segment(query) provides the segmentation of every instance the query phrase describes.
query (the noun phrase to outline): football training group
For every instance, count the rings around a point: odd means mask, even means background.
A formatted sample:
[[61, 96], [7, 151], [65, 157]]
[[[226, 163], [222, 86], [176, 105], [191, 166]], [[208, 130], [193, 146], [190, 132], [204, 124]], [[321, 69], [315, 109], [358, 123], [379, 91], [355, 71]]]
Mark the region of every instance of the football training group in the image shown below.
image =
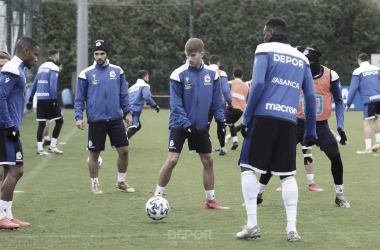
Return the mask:
[[[163, 219], [170, 211], [169, 204], [162, 196], [176, 166], [186, 140], [190, 152], [198, 153], [203, 167], [203, 183], [205, 191], [205, 209], [231, 209], [216, 201], [214, 187], [213, 150], [218, 151], [220, 158], [227, 154], [226, 144], [232, 139], [231, 150], [239, 149], [238, 132], [243, 136], [238, 164], [241, 171], [241, 183], [247, 217], [247, 223], [240, 232], [236, 232], [236, 239], [252, 239], [261, 237], [261, 231], [257, 221], [257, 206], [264, 201], [264, 191], [273, 174], [281, 179], [281, 186], [276, 190], [282, 193], [287, 220], [285, 239], [290, 242], [299, 242], [301, 238], [297, 230], [298, 185], [294, 176], [296, 172], [296, 151], [298, 142], [302, 145], [302, 151], [310, 192], [324, 191], [314, 181], [312, 146], [317, 145], [330, 160], [332, 177], [335, 187], [334, 201], [338, 208], [351, 208], [343, 193], [343, 165], [338, 144], [346, 145], [347, 139], [344, 128], [344, 113], [348, 112], [357, 91], [364, 105], [364, 124], [365, 148], [359, 154], [371, 154], [380, 148], [380, 127], [377, 118], [380, 113], [380, 69], [370, 64], [368, 55], [364, 53], [358, 55], [358, 67], [353, 73], [346, 107], [341, 96], [340, 78], [336, 71], [320, 64], [322, 53], [317, 45], [291, 46], [287, 37], [287, 23], [282, 18], [272, 17], [263, 24], [264, 42], [257, 46], [254, 56], [252, 77], [250, 81], [243, 82], [243, 71], [240, 67], [233, 70], [233, 79], [229, 81], [225, 71], [220, 70], [220, 56], [211, 55], [207, 65], [204, 61], [205, 47], [200, 38], [190, 38], [184, 46], [186, 62], [171, 73], [169, 82], [170, 92], [170, 106], [168, 146], [167, 158], [160, 171], [154, 196], [146, 203], [146, 212], [152, 219]], [[78, 75], [74, 102], [76, 126], [81, 130], [88, 126], [87, 147], [89, 154], [87, 161], [91, 183], [91, 194], [102, 195], [98, 174], [102, 161], [100, 154], [104, 150], [107, 134], [111, 145], [117, 152], [117, 166], [118, 176], [115, 187], [131, 194], [136, 190], [126, 182], [129, 157], [129, 141], [142, 127], [140, 117], [147, 104], [158, 112], [161, 110], [151, 95], [148, 70], [141, 70], [137, 73], [138, 81], [129, 87], [123, 69], [109, 62], [109, 46], [105, 40], [96, 40], [92, 47], [94, 63]], [[31, 225], [18, 219], [12, 214], [13, 194], [17, 183], [23, 174], [23, 150], [20, 138], [20, 130], [24, 112], [25, 100], [24, 94], [26, 83], [24, 67], [30, 68], [37, 63], [40, 50], [38, 43], [30, 37], [24, 37], [18, 40], [13, 57], [4, 51], [0, 51], [0, 159], [1, 196], [0, 201], [0, 229], [15, 229]], [[49, 154], [64, 154], [56, 145], [64, 122], [57, 96], [57, 83], [61, 67], [58, 49], [51, 49], [46, 52], [49, 59], [39, 67], [25, 108], [33, 109], [33, 99], [36, 94], [37, 146], [37, 157], [43, 157]], [[209, 130], [213, 117], [217, 125], [218, 149], [212, 149]], [[330, 128], [327, 120], [331, 117], [333, 99], [335, 103], [337, 135]], [[49, 124], [55, 120], [51, 141], [49, 135]], [[371, 124], [377, 141], [372, 145], [372, 135]], [[227, 126], [231, 134], [226, 135]], [[84, 110], [87, 117], [83, 117]]]

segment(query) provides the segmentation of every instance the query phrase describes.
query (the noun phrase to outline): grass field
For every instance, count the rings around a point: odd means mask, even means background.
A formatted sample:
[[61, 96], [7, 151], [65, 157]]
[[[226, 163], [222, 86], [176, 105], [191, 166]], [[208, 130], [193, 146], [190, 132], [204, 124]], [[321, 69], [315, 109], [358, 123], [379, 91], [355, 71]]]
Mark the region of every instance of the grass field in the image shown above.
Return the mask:
[[[87, 130], [81, 131], [76, 129], [73, 110], [64, 110], [65, 122], [59, 139], [64, 155], [36, 156], [36, 136], [37, 124], [34, 113], [25, 116], [21, 131], [24, 150], [25, 172], [17, 187], [14, 199], [13, 212], [16, 217], [31, 223], [30, 227], [10, 232], [0, 230], [0, 249], [158, 249], [316, 249], [380, 249], [379, 183], [378, 178], [380, 155], [357, 155], [355, 151], [364, 149], [364, 142], [361, 112], [346, 112], [345, 130], [348, 138], [348, 146], [340, 147], [344, 165], [344, 186], [345, 196], [351, 205], [350, 209], [339, 208], [334, 204], [335, 192], [328, 159], [319, 149], [314, 149], [316, 183], [326, 191], [319, 193], [309, 192], [300, 147], [297, 156], [298, 172], [296, 176], [299, 187], [298, 219], [297, 228], [302, 240], [297, 243], [288, 243], [285, 236], [286, 218], [281, 194], [274, 190], [281, 184], [277, 178], [272, 179], [264, 194], [264, 202], [258, 208], [258, 222], [262, 232], [262, 238], [258, 240], [236, 240], [235, 235], [245, 223], [246, 216], [241, 189], [240, 170], [237, 164], [241, 147], [234, 151], [228, 150], [227, 156], [220, 156], [215, 151], [214, 161], [216, 192], [217, 201], [232, 208], [226, 211], [204, 210], [205, 196], [202, 181], [202, 168], [198, 154], [189, 154], [186, 145], [170, 182], [165, 191], [165, 197], [171, 205], [170, 215], [162, 221], [154, 221], [145, 214], [145, 203], [154, 193], [159, 171], [167, 156], [168, 119], [169, 111], [163, 110], [157, 115], [153, 109], [144, 111], [141, 118], [143, 128], [130, 141], [130, 157], [127, 182], [136, 189], [136, 193], [124, 193], [116, 190], [117, 172], [116, 164], [117, 152], [111, 149], [108, 140], [106, 149], [102, 154], [103, 164], [98, 175], [103, 195], [92, 195], [86, 160], [88, 156], [86, 149]], [[214, 149], [217, 145], [215, 122], [213, 123], [211, 133]], [[336, 130], [335, 118], [331, 117], [330, 126]], [[230, 141], [226, 145], [228, 149], [233, 145]], [[239, 141], [241, 146], [242, 140], [240, 135]]]

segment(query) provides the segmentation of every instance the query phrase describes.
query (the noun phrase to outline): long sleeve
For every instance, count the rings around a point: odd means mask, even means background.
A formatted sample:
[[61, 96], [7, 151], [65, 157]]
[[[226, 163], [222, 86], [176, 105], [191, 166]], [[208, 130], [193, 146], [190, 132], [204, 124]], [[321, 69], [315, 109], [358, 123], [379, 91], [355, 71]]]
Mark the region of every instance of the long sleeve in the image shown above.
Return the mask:
[[120, 105], [125, 115], [126, 114], [133, 113], [129, 98], [129, 93], [126, 82], [125, 74], [122, 74], [120, 77]]
[[223, 101], [222, 90], [221, 81], [219, 81], [218, 79], [214, 81], [213, 90], [213, 97], [211, 107], [213, 113], [216, 121], [224, 122], [225, 120], [225, 114], [224, 116], [225, 108], [225, 102]]
[[75, 109], [75, 119], [78, 120], [83, 120], [83, 112], [85, 107], [85, 103], [87, 94], [87, 89], [88, 85], [87, 80], [79, 78], [78, 77], [77, 83], [75, 101], [74, 105]]
[[313, 80], [311, 73], [309, 69], [308, 68], [305, 72], [304, 84], [303, 82], [302, 87], [302, 89], [304, 94], [305, 108], [305, 137], [308, 138], [315, 139], [317, 138], [316, 131], [316, 101], [314, 85]]
[[10, 127], [15, 126], [15, 125], [10, 116], [9, 110], [10, 108], [8, 105], [8, 98], [11, 93], [12, 90], [15, 86], [19, 79], [19, 77], [12, 74], [1, 73], [7, 77], [1, 77], [0, 80], [0, 110], [0, 123], [6, 126], [4, 127], [6, 128]]
[[347, 103], [347, 107], [350, 107], [353, 102], [356, 93], [359, 87], [359, 76], [357, 75], [353, 75], [351, 80], [349, 93], [348, 96]]
[[170, 80], [169, 84], [170, 86], [170, 107], [172, 116], [174, 116], [182, 127], [182, 129], [184, 129], [192, 125], [189, 119], [188, 118], [184, 108], [183, 99], [183, 87], [181, 83], [173, 80]]
[[336, 80], [331, 82], [331, 92], [332, 92], [335, 104], [335, 108], [337, 124], [337, 128], [342, 128], [340, 129], [344, 130], [344, 109], [343, 100], [341, 95], [340, 86], [340, 82], [339, 78]]

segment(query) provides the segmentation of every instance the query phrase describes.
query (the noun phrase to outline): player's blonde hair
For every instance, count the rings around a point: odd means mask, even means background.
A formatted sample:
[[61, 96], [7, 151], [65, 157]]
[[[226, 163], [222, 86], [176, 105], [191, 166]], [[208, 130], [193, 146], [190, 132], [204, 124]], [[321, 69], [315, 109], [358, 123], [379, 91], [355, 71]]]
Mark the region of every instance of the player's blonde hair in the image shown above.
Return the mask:
[[191, 38], [186, 42], [185, 47], [185, 52], [189, 53], [196, 52], [203, 52], [204, 50], [204, 45], [202, 40], [197, 38]]

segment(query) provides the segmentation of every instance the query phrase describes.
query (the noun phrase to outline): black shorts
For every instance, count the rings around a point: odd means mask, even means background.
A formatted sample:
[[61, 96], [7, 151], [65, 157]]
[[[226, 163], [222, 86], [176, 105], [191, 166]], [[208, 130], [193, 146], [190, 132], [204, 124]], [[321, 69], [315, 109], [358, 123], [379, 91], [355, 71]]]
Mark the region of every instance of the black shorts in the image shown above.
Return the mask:
[[240, 109], [233, 109], [230, 111], [231, 110], [227, 110], [226, 115], [226, 124], [228, 125], [232, 125], [236, 123], [241, 117], [243, 113]]
[[199, 132], [201, 133], [201, 137], [199, 138], [187, 138], [187, 135], [185, 131], [171, 130], [169, 130], [169, 142], [168, 146], [169, 152], [181, 153], [186, 137], [188, 140], [188, 145], [190, 153], [204, 153], [204, 154], [213, 152], [212, 151], [212, 147], [210, 137], [208, 131]]
[[363, 113], [364, 119], [371, 119], [375, 118], [375, 117], [380, 115], [380, 102], [374, 102], [376, 103], [372, 103], [365, 105], [364, 104], [364, 108]]
[[[316, 133], [318, 138], [315, 144], [319, 147], [322, 145], [333, 142], [337, 142], [329, 127], [328, 122], [327, 120], [323, 121], [317, 121], [316, 124]], [[305, 125], [305, 121], [301, 119], [298, 119], [297, 126], [297, 143], [301, 143], [302, 144], [304, 136]]]
[[120, 120], [113, 120], [108, 122], [90, 123], [88, 130], [88, 140], [87, 149], [91, 151], [103, 151], [105, 148], [106, 135], [108, 134], [112, 148], [117, 148], [130, 145], [129, 143], [126, 131], [123, 120], [119, 119]]
[[0, 165], [24, 165], [23, 158], [23, 152], [22, 145], [19, 138], [17, 141], [10, 140], [6, 135], [6, 129], [0, 129]]
[[267, 170], [274, 175], [286, 176], [287, 175], [292, 175], [296, 173], [296, 125], [288, 121], [279, 120], [272, 118], [260, 117], [254, 119], [248, 128], [247, 136], [244, 140], [241, 152], [239, 163], [240, 166], [252, 169], [260, 173], [267, 173]]
[[54, 108], [53, 102], [55, 102], [51, 99], [47, 99], [49, 100], [37, 100], [37, 121], [44, 121], [48, 120], [52, 121], [54, 120], [61, 119], [62, 117], [62, 113], [60, 107]]

